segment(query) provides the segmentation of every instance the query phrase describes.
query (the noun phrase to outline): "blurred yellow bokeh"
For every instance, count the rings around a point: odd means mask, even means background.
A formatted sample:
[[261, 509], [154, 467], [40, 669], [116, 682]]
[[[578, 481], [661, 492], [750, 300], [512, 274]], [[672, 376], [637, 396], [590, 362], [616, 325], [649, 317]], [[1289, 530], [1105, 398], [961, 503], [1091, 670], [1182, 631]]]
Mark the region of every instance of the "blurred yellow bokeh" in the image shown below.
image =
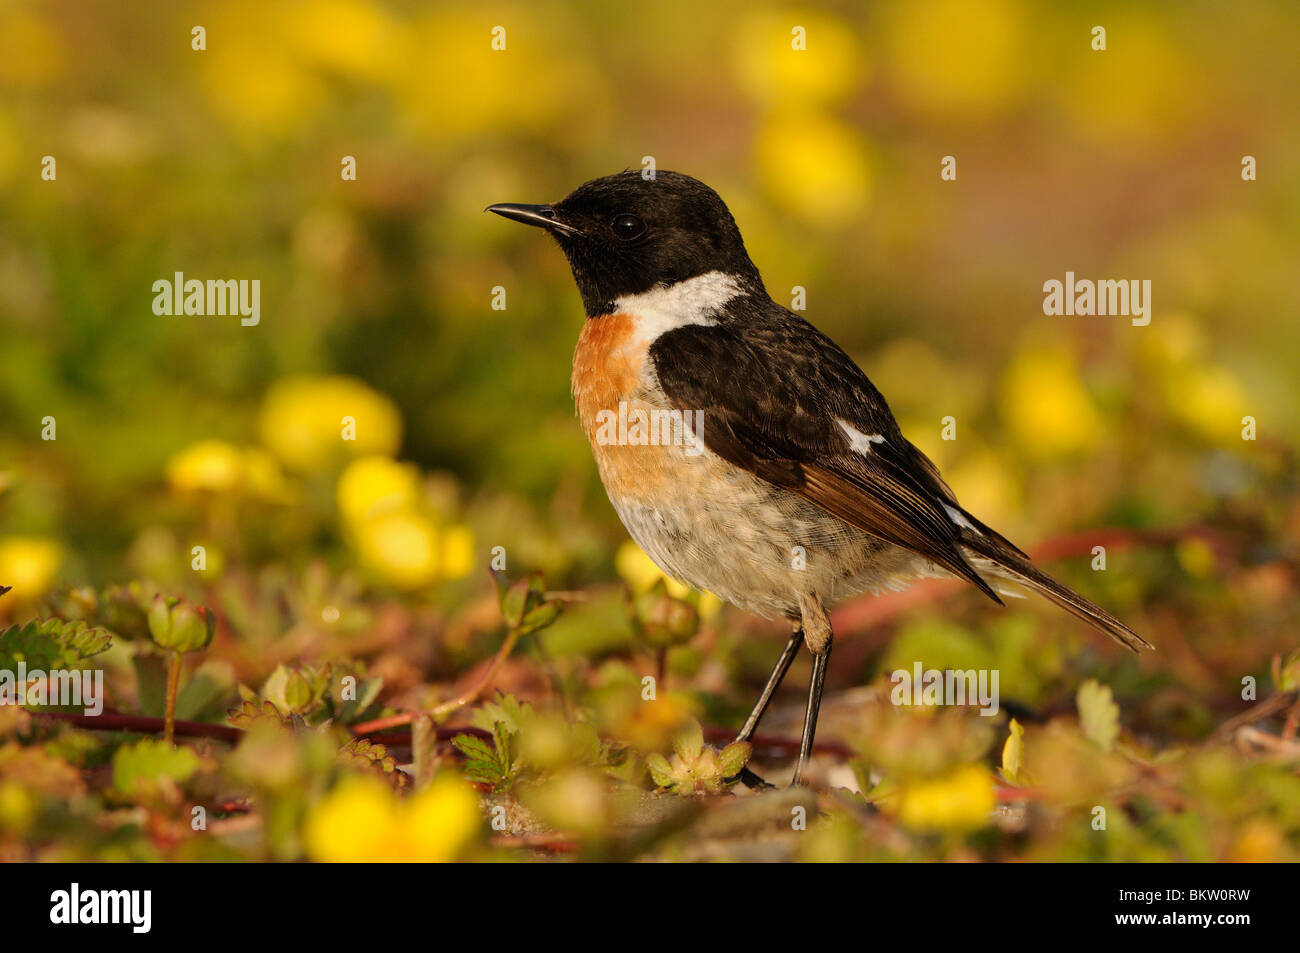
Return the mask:
[[478, 835], [483, 824], [476, 796], [467, 784], [450, 775], [441, 773], [427, 789], [402, 800], [382, 779], [366, 777], [348, 777], [309, 812], [303, 831], [308, 855], [316, 861], [342, 863], [442, 863], [458, 859]]
[[272, 502], [293, 502], [296, 498], [296, 491], [281, 469], [277, 460], [265, 450], [257, 447], [239, 447], [221, 440], [203, 440], [186, 447], [171, 458], [166, 465], [166, 478], [171, 488], [184, 493], [204, 492], [234, 494], [238, 493]]
[[908, 782], [901, 791], [898, 805], [899, 819], [908, 826], [920, 830], [946, 830], [961, 831], [973, 829], [987, 824], [996, 805], [993, 781], [988, 769], [979, 764], [964, 764], [945, 776]]
[[[659, 581], [663, 579], [667, 593], [677, 599], [683, 599], [696, 590], [666, 574], [634, 541], [627, 539], [619, 547], [615, 556], [615, 568], [622, 579], [637, 593], [646, 592]], [[721, 610], [723, 603], [714, 593], [704, 592], [700, 594], [699, 610], [701, 619], [712, 619]]]
[[394, 453], [401, 443], [402, 427], [399, 411], [390, 399], [357, 379], [343, 376], [289, 378], [277, 382], [266, 395], [259, 418], [259, 430], [262, 442], [290, 469], [301, 472], [322, 470], [337, 464], [349, 457]]
[[347, 523], [354, 525], [388, 512], [414, 508], [420, 500], [420, 478], [418, 468], [411, 464], [399, 462], [383, 456], [369, 456], [350, 462], [340, 477], [336, 493], [340, 514]]
[[893, 83], [909, 107], [940, 116], [971, 118], [997, 111], [1013, 101], [1027, 75], [1024, 63], [1034, 36], [1028, 32], [1023, 5], [1017, 0], [931, 0], [893, 4], [886, 16], [885, 42], [893, 65]]
[[768, 195], [785, 210], [814, 225], [833, 227], [852, 223], [865, 209], [871, 196], [872, 178], [866, 141], [858, 132], [828, 114], [812, 109], [798, 107], [776, 110], [763, 121], [755, 147], [755, 160], [759, 177]]
[[[22, 536], [0, 537], [0, 585], [12, 587], [13, 591], [2, 597], [11, 605], [15, 603], [30, 603], [40, 598], [49, 590], [63, 561], [65, 548], [57, 541], [46, 537]], [[5, 607], [5, 602], [0, 602], [0, 608]]]
[[867, 71], [864, 49], [849, 26], [833, 14], [803, 8], [779, 11], [756, 9], [744, 13], [736, 30], [732, 55], [737, 80], [742, 90], [757, 103], [764, 106], [783, 103], [835, 105], [846, 99], [863, 80]]
[[1001, 406], [1003, 418], [1024, 450], [1033, 457], [1048, 458], [1067, 456], [1089, 450], [1097, 446], [1104, 434], [1102, 419], [1082, 381], [1078, 364], [1066, 347], [1052, 344], [1033, 344], [1022, 350], [1008, 368], [1002, 385]]

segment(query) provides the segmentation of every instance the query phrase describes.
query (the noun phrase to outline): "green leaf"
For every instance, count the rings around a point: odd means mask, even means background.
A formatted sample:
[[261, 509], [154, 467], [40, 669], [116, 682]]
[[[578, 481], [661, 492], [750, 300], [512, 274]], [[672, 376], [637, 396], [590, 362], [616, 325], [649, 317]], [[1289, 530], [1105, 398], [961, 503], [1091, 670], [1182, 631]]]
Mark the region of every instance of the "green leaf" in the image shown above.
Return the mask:
[[166, 778], [178, 784], [184, 784], [200, 767], [200, 760], [193, 750], [187, 747], [173, 747], [160, 740], [146, 739], [137, 743], [124, 745], [115, 752], [113, 760], [113, 782], [116, 789], [123, 794], [130, 795], [136, 794], [141, 784], [150, 789], [162, 778]]
[[80, 662], [107, 650], [112, 645], [112, 634], [106, 629], [88, 626], [84, 621], [67, 622], [56, 618], [32, 621], [0, 630], [0, 669], [16, 670], [20, 661], [25, 662], [28, 670], [51, 671], [75, 667]]
[[670, 764], [662, 754], [652, 753], [646, 757], [646, 764], [656, 785], [662, 788], [670, 788], [674, 786], [675, 780]]
[[1095, 680], [1089, 679], [1081, 685], [1077, 695], [1077, 703], [1083, 732], [1091, 741], [1104, 751], [1108, 752], [1112, 750], [1119, 733], [1119, 709], [1113, 698], [1111, 688], [1102, 685]]
[[525, 614], [520, 625], [521, 631], [525, 634], [530, 634], [541, 630], [552, 624], [559, 616], [562, 608], [560, 602], [552, 600], [545, 602], [530, 610]]
[[752, 745], [747, 742], [733, 742], [722, 749], [718, 757], [718, 765], [719, 773], [722, 778], [730, 778], [739, 774], [748, 762], [752, 754]]
[[476, 736], [464, 734], [458, 734], [452, 740], [452, 744], [470, 761], [487, 761], [495, 763], [496, 757], [493, 747], [486, 741]]
[[234, 693], [236, 681], [232, 665], [224, 661], [208, 660], [198, 668], [179, 692], [176, 709], [176, 717], [185, 720], [205, 721], [225, 712]]
[[704, 742], [702, 729], [698, 722], [693, 720], [673, 738], [673, 749], [681, 759], [689, 765], [693, 764], [700, 756], [703, 750]]
[[298, 671], [280, 664], [268, 677], [261, 688], [261, 695], [282, 711], [291, 712], [301, 712], [313, 703], [312, 686], [306, 677]]
[[[383, 679], [378, 677], [358, 681], [355, 698], [347, 701], [337, 702], [334, 712], [334, 721], [347, 725], [359, 720], [375, 702], [384, 684]], [[345, 672], [340, 678], [348, 675], [360, 679], [355, 673]]]
[[475, 710], [470, 719], [471, 726], [493, 733], [496, 724], [503, 723], [511, 734], [517, 733], [528, 720], [535, 718], [535, 712], [531, 705], [520, 702], [514, 695], [498, 692], [495, 701], [485, 703]]

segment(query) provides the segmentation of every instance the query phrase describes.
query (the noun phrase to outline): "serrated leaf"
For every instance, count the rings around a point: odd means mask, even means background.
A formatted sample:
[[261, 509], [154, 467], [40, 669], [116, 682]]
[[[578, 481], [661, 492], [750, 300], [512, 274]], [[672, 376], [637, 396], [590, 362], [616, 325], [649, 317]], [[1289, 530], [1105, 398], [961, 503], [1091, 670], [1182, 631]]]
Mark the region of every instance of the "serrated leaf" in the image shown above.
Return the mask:
[[718, 765], [719, 773], [722, 778], [729, 778], [734, 777], [742, 771], [752, 755], [752, 745], [747, 742], [733, 742], [722, 749], [718, 756]]
[[183, 784], [199, 769], [200, 761], [194, 751], [187, 747], [173, 747], [160, 740], [146, 739], [134, 744], [123, 745], [115, 752], [113, 760], [113, 786], [120, 792], [127, 795], [135, 794], [140, 785], [153, 786], [162, 778], [166, 778], [178, 784]]
[[521, 703], [514, 695], [498, 692], [494, 701], [486, 702], [473, 712], [470, 719], [471, 726], [493, 733], [496, 724], [503, 723], [510, 734], [518, 733], [525, 722], [536, 716], [532, 706], [526, 703]]
[[74, 667], [80, 662], [106, 651], [112, 645], [112, 634], [104, 628], [88, 626], [84, 621], [66, 622], [60, 619], [34, 620], [0, 630], [0, 669], [16, 670], [21, 660], [29, 670], [51, 671]]
[[497, 764], [481, 761], [467, 762], [463, 769], [463, 774], [468, 780], [496, 787], [501, 784], [505, 779]]
[[263, 701], [259, 703], [255, 698], [245, 698], [237, 708], [227, 710], [227, 720], [232, 726], [247, 730], [256, 723], [265, 720], [281, 725], [288, 724], [288, 721], [270, 701]]
[[1082, 730], [1087, 737], [1102, 750], [1107, 752], [1112, 751], [1119, 732], [1119, 709], [1113, 698], [1111, 689], [1090, 678], [1081, 685], [1077, 695], [1077, 702]]
[[496, 763], [495, 749], [484, 740], [476, 736], [465, 734], [458, 734], [452, 740], [452, 744], [470, 761], [484, 761]]

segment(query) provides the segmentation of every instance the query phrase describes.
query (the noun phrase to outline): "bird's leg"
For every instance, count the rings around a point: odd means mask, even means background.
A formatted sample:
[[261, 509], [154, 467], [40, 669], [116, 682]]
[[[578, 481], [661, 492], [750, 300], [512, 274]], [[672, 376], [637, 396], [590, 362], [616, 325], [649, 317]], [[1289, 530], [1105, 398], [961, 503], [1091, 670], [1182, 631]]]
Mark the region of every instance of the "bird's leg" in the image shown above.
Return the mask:
[[821, 700], [832, 644], [832, 632], [829, 618], [815, 595], [800, 596], [800, 605], [803, 617], [802, 629], [809, 648], [813, 655], [813, 665], [797, 763], [791, 784], [795, 786], [801, 783], [811, 754]]
[[[792, 635], [771, 672], [762, 692], [735, 741], [746, 742], [752, 737], [771, 700], [787, 673], [804, 639], [801, 625], [796, 624]], [[754, 788], [773, 787], [746, 766], [738, 777], [747, 787]]]

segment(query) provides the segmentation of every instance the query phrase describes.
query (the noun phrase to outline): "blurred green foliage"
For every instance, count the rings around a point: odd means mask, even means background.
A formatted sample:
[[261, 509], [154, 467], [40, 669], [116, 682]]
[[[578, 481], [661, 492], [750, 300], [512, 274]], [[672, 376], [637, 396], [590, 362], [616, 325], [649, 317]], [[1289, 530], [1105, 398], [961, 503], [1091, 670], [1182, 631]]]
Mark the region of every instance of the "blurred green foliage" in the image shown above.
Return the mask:
[[[14, 0], [0, 7], [0, 586], [0, 652], [68, 656], [67, 632], [113, 633], [102, 655], [113, 713], [147, 719], [163, 715], [165, 667], [148, 643], [147, 609], [157, 593], [211, 608], [220, 621], [212, 645], [184, 662], [176, 716], [240, 734], [184, 740], [191, 758], [126, 733], [92, 731], [0, 706], [0, 857], [58, 859], [446, 859], [493, 856], [510, 842], [594, 857], [746, 858], [760, 820], [728, 840], [690, 799], [647, 792], [719, 787], [710, 746], [665, 759], [685, 725], [738, 725], [783, 635], [665, 579], [630, 542], [604, 498], [568, 396], [568, 365], [582, 310], [561, 256], [544, 238], [480, 213], [492, 201], [553, 201], [586, 179], [653, 162], [703, 178], [728, 201], [775, 299], [806, 289], [808, 317], [856, 357], [969, 508], [1025, 546], [1052, 536], [1040, 556], [1159, 646], [1154, 657], [1123, 659], [1038, 602], [997, 614], [965, 596], [844, 607], [830, 689], [881, 688], [895, 668], [996, 668], [1014, 722], [862, 705], [827, 719], [818, 738], [844, 740], [799, 840], [761, 842], [800, 859], [1295, 859], [1300, 848], [1294, 710], [1297, 595], [1300, 254], [1300, 66], [1292, 50], [1300, 9], [1283, 1], [1227, 6], [1001, 0], [795, 6], [665, 1], [651, 18], [634, 6], [297, 0], [153, 5]], [[404, 711], [453, 705], [507, 638], [488, 566], [514, 579], [545, 570], [547, 628], [524, 635], [495, 680], [530, 716], [503, 730], [490, 701], [475, 707], [468, 774], [504, 801], [475, 801], [443, 743], [358, 741], [351, 727]], [[1152, 281], [1153, 321], [1042, 315], [1042, 283], [1065, 273]], [[260, 279], [262, 320], [154, 315], [152, 283], [173, 276]], [[748, 797], [717, 797], [708, 815], [743, 809]], [[507, 803], [508, 836], [479, 809]], [[193, 807], [207, 806], [214, 838], [192, 827]], [[1104, 573], [1086, 535], [1106, 529]], [[1095, 23], [1107, 27], [1107, 50], [1090, 48]], [[1258, 159], [1258, 181], [1241, 179], [1245, 155]], [[1230, 720], [1272, 702], [1254, 725]], [[756, 745], [755, 762], [789, 754]]]

